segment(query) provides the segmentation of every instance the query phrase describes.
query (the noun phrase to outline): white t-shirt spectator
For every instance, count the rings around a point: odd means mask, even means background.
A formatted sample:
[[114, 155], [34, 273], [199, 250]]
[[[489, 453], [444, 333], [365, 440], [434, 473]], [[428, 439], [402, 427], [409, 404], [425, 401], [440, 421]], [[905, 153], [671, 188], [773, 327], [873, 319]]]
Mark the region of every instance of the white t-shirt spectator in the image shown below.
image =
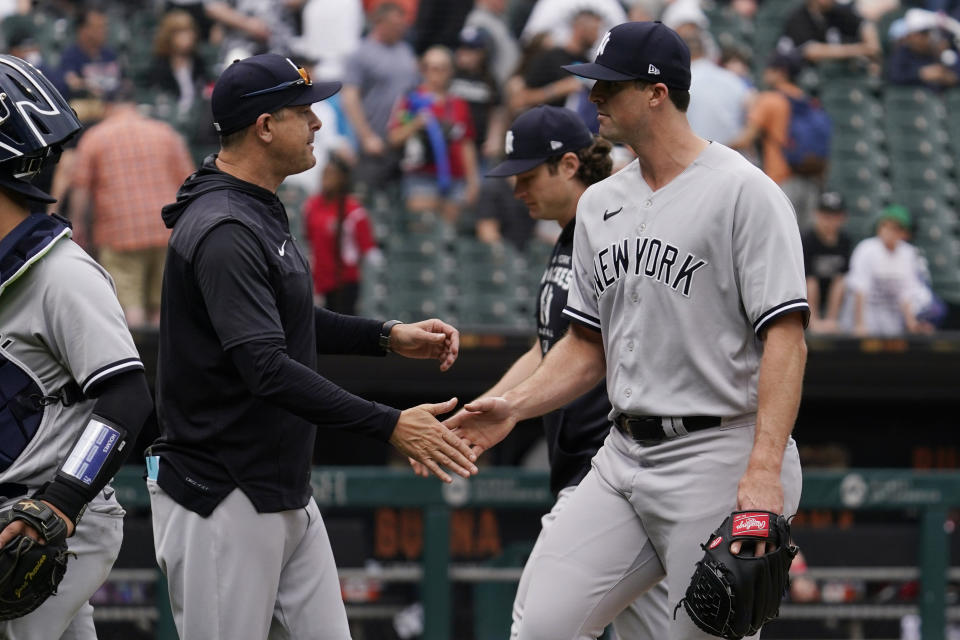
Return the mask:
[[905, 303], [915, 315], [930, 303], [931, 295], [921, 276], [925, 271], [925, 266], [922, 258], [914, 246], [906, 242], [900, 242], [891, 253], [877, 236], [862, 240], [853, 251], [850, 267], [846, 282], [851, 291], [864, 297], [863, 317], [867, 332], [872, 335], [902, 335], [906, 329], [902, 307]]

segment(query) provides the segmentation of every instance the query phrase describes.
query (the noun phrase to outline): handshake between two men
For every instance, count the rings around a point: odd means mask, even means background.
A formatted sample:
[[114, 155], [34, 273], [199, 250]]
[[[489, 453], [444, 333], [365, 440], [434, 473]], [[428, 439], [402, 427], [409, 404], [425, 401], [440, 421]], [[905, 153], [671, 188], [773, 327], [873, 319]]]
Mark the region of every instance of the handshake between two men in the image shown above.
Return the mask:
[[[452, 479], [445, 469], [467, 478], [478, 472], [475, 462], [480, 454], [502, 440], [517, 423], [506, 414], [501, 398], [485, 397], [471, 403], [441, 423], [437, 418], [454, 410], [459, 400], [455, 397], [444, 402], [418, 405], [402, 411], [389, 443], [407, 457], [416, 474], [426, 478], [433, 474], [448, 484]], [[452, 326], [438, 319], [430, 319], [415, 323], [394, 325], [390, 331], [388, 350], [403, 356], [414, 359], [434, 359], [439, 361], [441, 371], [446, 371], [453, 365], [459, 354], [459, 332]]]

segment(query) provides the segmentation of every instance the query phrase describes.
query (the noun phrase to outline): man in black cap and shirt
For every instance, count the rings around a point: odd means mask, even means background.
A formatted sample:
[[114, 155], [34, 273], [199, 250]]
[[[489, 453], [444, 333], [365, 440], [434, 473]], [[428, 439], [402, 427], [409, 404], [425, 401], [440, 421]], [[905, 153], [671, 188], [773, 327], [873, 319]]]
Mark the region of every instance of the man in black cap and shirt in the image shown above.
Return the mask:
[[839, 331], [838, 322], [844, 294], [844, 278], [849, 269], [852, 246], [851, 239], [843, 229], [847, 216], [843, 197], [839, 192], [827, 191], [821, 194], [813, 218], [813, 223], [801, 236], [803, 247], [808, 299], [810, 306], [810, 330], [814, 332], [830, 333]]
[[453, 327], [434, 319], [408, 325], [344, 316], [313, 306], [310, 267], [291, 236], [286, 212], [274, 193], [285, 177], [313, 166], [313, 138], [321, 124], [309, 106], [338, 92], [341, 83], [312, 83], [307, 72], [283, 56], [263, 54], [235, 62], [224, 71], [213, 90], [212, 110], [222, 147], [181, 188], [176, 203], [163, 208], [163, 219], [172, 230], [163, 284], [157, 387], [157, 411], [161, 436], [150, 449], [147, 463], [157, 560], [167, 577], [176, 627], [182, 638], [317, 638], [343, 640], [350, 636], [329, 541], [311, 490], [310, 471], [316, 425], [349, 430], [389, 442], [448, 482], [441, 464], [466, 477], [476, 472], [469, 449], [433, 417], [453, 409], [457, 400], [400, 411], [348, 394], [316, 372], [318, 353], [384, 354], [389, 350], [411, 358], [438, 358], [444, 371], [457, 359], [459, 336]]

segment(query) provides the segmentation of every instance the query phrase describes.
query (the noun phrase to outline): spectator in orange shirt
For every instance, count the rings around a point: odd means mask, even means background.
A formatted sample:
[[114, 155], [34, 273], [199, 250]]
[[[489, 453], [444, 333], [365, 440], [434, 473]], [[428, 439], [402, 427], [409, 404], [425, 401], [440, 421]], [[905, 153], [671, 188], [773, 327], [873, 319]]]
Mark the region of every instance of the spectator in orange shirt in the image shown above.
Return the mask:
[[108, 107], [104, 120], [87, 131], [78, 143], [71, 185], [70, 215], [75, 229], [74, 239], [89, 251], [97, 251], [99, 261], [114, 279], [119, 300], [131, 327], [158, 324], [160, 296], [163, 268], [169, 234], [160, 216], [162, 206], [173, 202], [180, 185], [196, 168], [182, 137], [168, 124], [143, 116], [122, 91], [114, 96]]
[[800, 69], [800, 61], [794, 56], [774, 54], [765, 68], [763, 79], [769, 90], [759, 92], [749, 110], [746, 127], [739, 137], [729, 144], [734, 149], [747, 150], [759, 140], [761, 161], [764, 172], [780, 186], [792, 202], [801, 228], [808, 227], [821, 190], [822, 174], [799, 175], [793, 171], [787, 161], [785, 150], [789, 140], [789, 130], [791, 115], [790, 99], [805, 99], [805, 92], [793, 82]]
[[324, 297], [324, 306], [330, 310], [349, 315], [355, 315], [361, 276], [360, 268], [362, 260], [367, 256], [379, 254], [373, 235], [370, 221], [364, 208], [350, 193], [351, 167], [342, 156], [334, 153], [330, 155], [322, 175], [321, 192], [308, 199], [304, 205], [305, 231], [313, 254], [313, 274], [315, 291]]

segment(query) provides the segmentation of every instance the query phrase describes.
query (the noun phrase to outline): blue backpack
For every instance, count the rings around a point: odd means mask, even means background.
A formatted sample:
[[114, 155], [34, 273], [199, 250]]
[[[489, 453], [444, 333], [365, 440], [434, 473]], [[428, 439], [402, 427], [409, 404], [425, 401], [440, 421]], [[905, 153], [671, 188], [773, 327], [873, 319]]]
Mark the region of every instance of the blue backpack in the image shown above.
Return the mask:
[[829, 158], [832, 129], [830, 117], [817, 101], [807, 97], [797, 98], [784, 94], [790, 102], [790, 117], [787, 144], [784, 149], [786, 160], [793, 172], [800, 175], [820, 175], [825, 171]]

